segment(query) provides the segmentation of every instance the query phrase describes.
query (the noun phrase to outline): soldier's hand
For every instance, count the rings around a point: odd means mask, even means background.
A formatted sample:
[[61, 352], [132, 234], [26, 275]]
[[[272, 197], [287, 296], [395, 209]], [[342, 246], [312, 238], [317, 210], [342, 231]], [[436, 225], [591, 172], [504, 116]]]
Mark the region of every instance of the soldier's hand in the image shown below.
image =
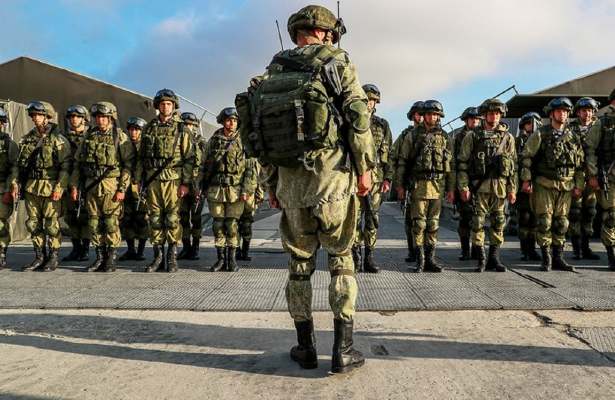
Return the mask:
[[124, 201], [125, 197], [125, 193], [124, 192], [116, 191], [116, 192], [112, 200], [115, 202], [120, 202]]
[[71, 189], [71, 199], [73, 202], [77, 202], [78, 200], [78, 190], [74, 187], [72, 188]]
[[448, 191], [446, 195], [446, 200], [449, 204], [453, 204], [455, 201], [455, 192], [453, 191]]
[[396, 190], [397, 194], [397, 198], [401, 201], [404, 201], [405, 199], [405, 195], [406, 195], [405, 191], [403, 187], [397, 187]]
[[250, 200], [251, 196], [249, 194], [243, 193], [240, 197], [241, 201], [242, 201], [246, 202]]
[[358, 190], [357, 194], [361, 197], [363, 197], [367, 195], [370, 191], [372, 187], [372, 178], [371, 171], [368, 171], [358, 177]]
[[391, 189], [391, 184], [389, 180], [384, 180], [381, 188], [381, 192], [384, 193], [388, 193]]
[[598, 177], [593, 176], [588, 180], [588, 184], [592, 190], [597, 191], [599, 190], [599, 182], [597, 178]]
[[7, 205], [10, 205], [13, 201], [13, 197], [11, 192], [5, 192], [2, 197], [2, 202]]
[[268, 200], [270, 208], [279, 209], [280, 207], [279, 201], [278, 200], [274, 192], [270, 191], [269, 192], [269, 196]]
[[510, 194], [509, 192], [507, 196], [508, 200], [508, 201], [511, 205], [515, 203], [516, 201], [516, 194], [512, 192]]
[[18, 201], [19, 199], [19, 190], [16, 188], [14, 188], [11, 192], [11, 194], [13, 201]]
[[460, 192], [460, 195], [461, 201], [465, 203], [466, 202], [470, 201], [471, 197], [471, 192], [468, 190], [464, 190]]
[[60, 192], [54, 191], [51, 195], [51, 200], [54, 201], [58, 201], [60, 200], [62, 196]]
[[582, 190], [579, 188], [575, 187], [572, 191], [572, 197], [576, 199], [580, 198], [582, 195]]
[[530, 181], [523, 181], [522, 186], [522, 190], [524, 193], [531, 194], [533, 191], [532, 185]]
[[185, 197], [189, 192], [189, 189], [187, 185], [182, 184], [182, 185], [179, 186], [178, 191], [178, 197], [181, 198]]

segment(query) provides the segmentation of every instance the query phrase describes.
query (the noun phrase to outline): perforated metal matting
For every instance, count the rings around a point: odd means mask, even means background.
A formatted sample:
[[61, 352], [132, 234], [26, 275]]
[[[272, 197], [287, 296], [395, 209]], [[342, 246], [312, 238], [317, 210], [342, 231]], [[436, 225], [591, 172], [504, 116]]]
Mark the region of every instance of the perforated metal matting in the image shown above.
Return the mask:
[[592, 348], [598, 351], [611, 360], [615, 362], [615, 328], [611, 327], [594, 327], [590, 328], [576, 328], [570, 333], [589, 344]]

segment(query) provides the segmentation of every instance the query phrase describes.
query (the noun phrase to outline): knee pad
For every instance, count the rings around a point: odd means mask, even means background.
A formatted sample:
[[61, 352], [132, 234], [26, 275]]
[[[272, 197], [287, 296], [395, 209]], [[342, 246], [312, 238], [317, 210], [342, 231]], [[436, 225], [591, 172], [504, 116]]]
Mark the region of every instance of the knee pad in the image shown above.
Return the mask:
[[214, 218], [212, 226], [212, 230], [213, 230], [215, 236], [224, 236], [224, 219], [222, 218]]
[[581, 212], [582, 212], [581, 208], [573, 207], [571, 207], [569, 214], [569, 221], [575, 223], [581, 220]]
[[44, 230], [47, 235], [52, 237], [57, 236], [60, 232], [60, 226], [59, 221], [55, 218], [45, 218], [44, 223]]
[[471, 228], [473, 232], [479, 232], [483, 230], [485, 221], [485, 215], [483, 214], [475, 214], [472, 219]]
[[113, 216], [106, 216], [104, 220], [105, 228], [106, 232], [109, 233], [113, 233], [117, 232], [119, 228], [117, 218]]
[[96, 217], [91, 217], [88, 221], [88, 226], [91, 233], [95, 233], [98, 231], [99, 223], [99, 219]]
[[496, 231], [503, 231], [506, 223], [506, 217], [504, 213], [502, 212], [497, 212], [499, 213], [494, 213], [492, 217], [493, 230]]
[[165, 224], [168, 229], [174, 229], [178, 227], [179, 225], [179, 218], [177, 214], [175, 213], [167, 213], [165, 219]]
[[162, 229], [162, 225], [161, 216], [160, 214], [154, 214], [150, 216], [150, 227], [153, 229], [159, 230]]
[[546, 234], [550, 231], [551, 227], [551, 225], [547, 215], [545, 214], [544, 214], [537, 217], [536, 226], [537, 231], [542, 232], [540, 233]]
[[237, 219], [233, 218], [225, 218], [224, 221], [224, 228], [226, 232], [227, 236], [228, 235], [232, 232], [236, 232], [238, 228], [238, 226]]
[[423, 232], [427, 227], [427, 224], [425, 220], [419, 219], [413, 219], [412, 228], [412, 232], [417, 233]]
[[553, 222], [552, 231], [556, 234], [562, 236], [560, 235], [565, 235], [568, 230], [569, 223], [568, 219], [564, 216], [557, 216], [559, 217], [554, 217]]
[[605, 227], [611, 229], [615, 228], [615, 209], [608, 209], [603, 212], [603, 223]]

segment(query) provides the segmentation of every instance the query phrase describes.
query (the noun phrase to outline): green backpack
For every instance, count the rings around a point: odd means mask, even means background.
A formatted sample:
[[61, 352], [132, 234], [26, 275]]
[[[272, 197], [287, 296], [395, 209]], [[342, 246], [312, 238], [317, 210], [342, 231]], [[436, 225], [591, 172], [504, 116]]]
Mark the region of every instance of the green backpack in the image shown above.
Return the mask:
[[341, 82], [335, 66], [335, 57], [344, 51], [330, 46], [322, 45], [313, 53], [291, 57], [290, 49], [276, 55], [268, 67], [268, 76], [264, 79], [251, 91], [237, 95], [235, 102], [241, 122], [240, 131], [247, 155], [258, 158], [261, 162], [277, 166], [292, 167], [303, 165], [305, 152], [335, 146], [337, 127], [343, 123], [333, 103], [332, 95], [339, 95], [341, 91]]

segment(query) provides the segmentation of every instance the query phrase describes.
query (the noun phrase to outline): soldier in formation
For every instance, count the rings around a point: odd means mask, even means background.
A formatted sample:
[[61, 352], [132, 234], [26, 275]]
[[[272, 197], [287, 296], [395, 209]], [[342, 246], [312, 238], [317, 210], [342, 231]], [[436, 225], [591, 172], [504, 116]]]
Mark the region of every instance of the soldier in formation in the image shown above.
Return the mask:
[[252, 237], [252, 227], [255, 215], [258, 208], [264, 199], [264, 191], [260, 181], [261, 171], [261, 166], [256, 158], [250, 158], [248, 161], [248, 168], [256, 179], [253, 185], [255, 188], [253, 193], [249, 193], [249, 197], [244, 203], [244, 210], [239, 220], [239, 232], [242, 241], [241, 246], [237, 248], [237, 260], [250, 261], [249, 250]]
[[0, 270], [8, 268], [6, 256], [8, 247], [11, 241], [9, 219], [13, 213], [17, 202], [19, 198], [18, 177], [18, 166], [17, 162], [19, 150], [17, 145], [8, 133], [4, 132], [4, 128], [8, 121], [8, 116], [4, 109], [0, 107], [0, 193], [2, 193], [2, 198], [0, 204]]

